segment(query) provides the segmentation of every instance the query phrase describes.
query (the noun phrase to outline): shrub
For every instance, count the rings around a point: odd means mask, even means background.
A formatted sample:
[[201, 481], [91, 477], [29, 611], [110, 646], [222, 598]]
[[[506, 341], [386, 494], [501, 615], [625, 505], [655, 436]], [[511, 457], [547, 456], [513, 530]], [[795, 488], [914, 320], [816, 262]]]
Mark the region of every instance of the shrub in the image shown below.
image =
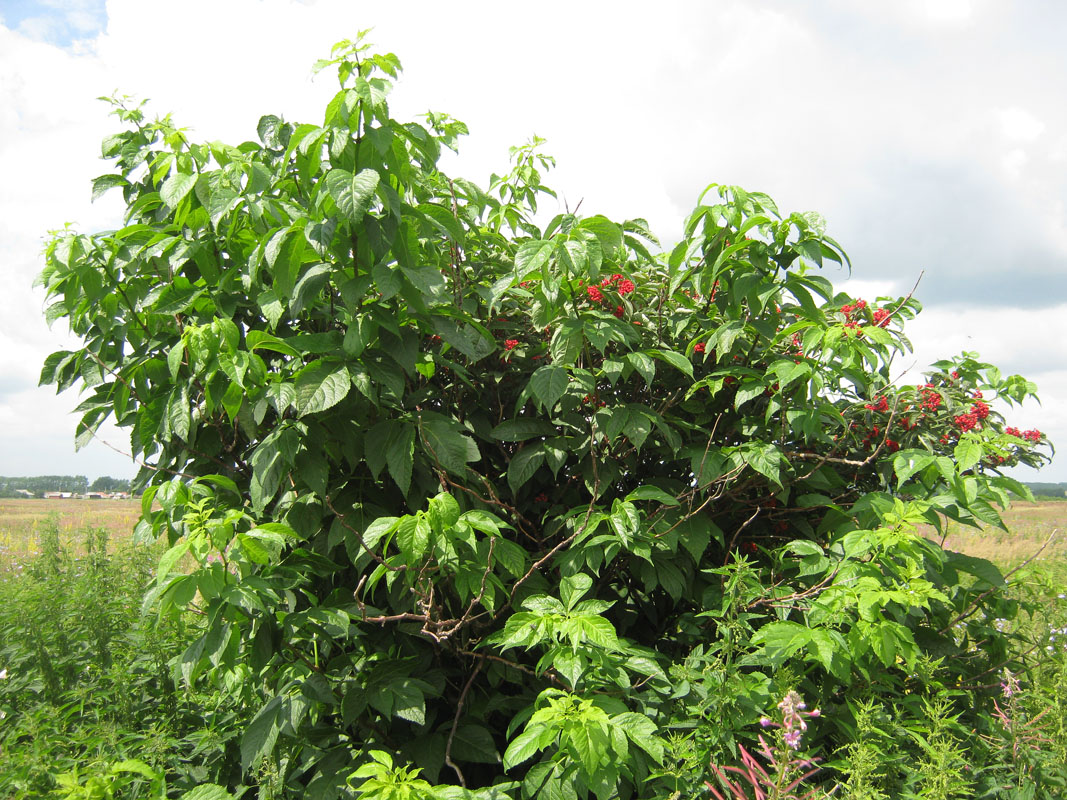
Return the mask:
[[[109, 415], [129, 431], [145, 491], [140, 536], [168, 541], [149, 600], [166, 612], [193, 607], [207, 625], [179, 660], [187, 684], [210, 681], [256, 711], [240, 742], [243, 782], [269, 773], [278, 791], [320, 797], [584, 797], [692, 795], [744, 743], [753, 744], [758, 719], [794, 688], [826, 714], [813, 747], [850, 742], [848, 703], [862, 694], [937, 722], [934, 755], [955, 755], [953, 731], [990, 706], [981, 678], [1008, 658], [1008, 638], [991, 621], [1014, 612], [995, 590], [1004, 580], [993, 564], [942, 550], [915, 527], [950, 520], [997, 523], [1008, 492], [1029, 493], [1000, 469], [1045, 460], [1043, 434], [1007, 432], [998, 409], [1032, 395], [1035, 386], [968, 355], [935, 364], [923, 386], [900, 385], [890, 366], [909, 346], [903, 326], [920, 308], [911, 295], [868, 302], [837, 294], [818, 268], [848, 260], [816, 214], [781, 214], [767, 195], [712, 184], [685, 223], [683, 239], [663, 254], [645, 222], [565, 213], [545, 221], [536, 215], [550, 161], [534, 142], [513, 150], [513, 168], [483, 188], [440, 171], [437, 160], [467, 129], [442, 113], [404, 124], [389, 117], [387, 99], [400, 62], [342, 42], [322, 68], [336, 68], [341, 86], [318, 126], [262, 117], [254, 143], [194, 143], [167, 118], [148, 122], [140, 106], [114, 101], [125, 129], [102, 144], [115, 170], [95, 180], [94, 193], [120, 189], [128, 206], [124, 228], [101, 234], [58, 233], [48, 244], [42, 281], [51, 299], [49, 319], [66, 319], [84, 346], [48, 357], [41, 382], [86, 388], [77, 440], [84, 444]], [[929, 712], [918, 696], [943, 690], [962, 707]]]

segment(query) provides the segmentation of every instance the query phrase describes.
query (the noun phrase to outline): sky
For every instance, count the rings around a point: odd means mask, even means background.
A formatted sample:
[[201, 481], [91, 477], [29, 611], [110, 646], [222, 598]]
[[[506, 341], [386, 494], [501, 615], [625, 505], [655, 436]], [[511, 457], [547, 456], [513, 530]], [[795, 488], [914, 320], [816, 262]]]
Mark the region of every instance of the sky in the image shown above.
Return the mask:
[[[118, 129], [97, 97], [119, 93], [149, 100], [150, 114], [169, 114], [197, 140], [246, 141], [264, 113], [317, 124], [337, 84], [326, 72], [313, 78], [310, 65], [339, 40], [369, 28], [377, 50], [396, 52], [405, 68], [389, 104], [395, 118], [412, 119], [428, 110], [449, 112], [472, 130], [445, 169], [485, 185], [491, 172], [506, 170], [508, 147], [540, 135], [559, 165], [548, 178], [564, 206], [616, 218], [645, 217], [663, 241], [675, 240], [703, 188], [714, 181], [767, 192], [783, 211], [818, 211], [852, 259], [852, 273], [829, 266], [824, 275], [857, 298], [916, 291], [926, 310], [906, 329], [916, 352], [897, 362], [897, 377], [917, 383], [929, 362], [966, 351], [1037, 382], [1043, 402], [1004, 410], [1010, 425], [1040, 429], [1067, 448], [1067, 105], [1066, 4], [1059, 0], [716, 0], [594, 3], [408, 2], [372, 3], [356, 0], [185, 0], [181, 5], [153, 0], [0, 0], [0, 352], [0, 475], [68, 474], [133, 476], [127, 435], [112, 427], [76, 455], [73, 446], [77, 394], [36, 387], [43, 357], [74, 344], [62, 323], [46, 327], [43, 291], [32, 287], [47, 232], [69, 223], [85, 233], [119, 226], [122, 209], [118, 193], [90, 204], [90, 181], [110, 168], [99, 157], [99, 141]], [[1015, 471], [1024, 480], [1067, 481], [1067, 455], [1041, 471]]]

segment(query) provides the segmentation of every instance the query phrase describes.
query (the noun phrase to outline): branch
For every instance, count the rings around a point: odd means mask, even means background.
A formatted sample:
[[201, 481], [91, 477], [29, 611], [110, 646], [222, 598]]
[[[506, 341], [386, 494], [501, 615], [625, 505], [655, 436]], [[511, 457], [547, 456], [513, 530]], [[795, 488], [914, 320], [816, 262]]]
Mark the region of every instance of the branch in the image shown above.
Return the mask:
[[[978, 610], [979, 604], [984, 598], [997, 591], [999, 587], [994, 586], [980, 594], [972, 600], [968, 607], [963, 610], [937, 633], [942, 636], [961, 621], [970, 616]], [[1058, 528], [1052, 531], [1044, 542], [1035, 553], [1011, 570], [1004, 576], [1005, 580], [1037, 558], [1048, 546], [1059, 532]]]
[[457, 705], [451, 729], [447, 740], [444, 759], [445, 763], [455, 771], [462, 787], [466, 788], [466, 781], [460, 769], [451, 759], [451, 750], [455, 734], [464, 704], [474, 680], [482, 666], [484, 658], [479, 656], [473, 669], [463, 689], [459, 699]]
[[345, 516], [338, 511], [333, 505], [328, 495], [323, 495], [323, 499], [325, 503], [330, 510], [336, 517], [342, 526], [351, 532], [356, 536], [358, 542], [365, 552], [371, 556], [374, 560], [391, 571], [398, 572], [403, 571], [407, 569], [407, 565], [394, 566], [388, 563], [379, 555], [368, 547], [362, 537], [362, 533], [358, 530], [347, 523]]

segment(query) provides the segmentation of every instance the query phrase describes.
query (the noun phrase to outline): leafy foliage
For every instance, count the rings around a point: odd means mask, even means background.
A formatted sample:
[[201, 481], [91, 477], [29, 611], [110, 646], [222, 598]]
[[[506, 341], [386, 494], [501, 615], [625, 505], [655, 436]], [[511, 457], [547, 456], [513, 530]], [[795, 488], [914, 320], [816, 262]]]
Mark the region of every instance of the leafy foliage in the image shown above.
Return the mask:
[[345, 41], [320, 68], [337, 68], [341, 87], [318, 125], [262, 117], [254, 143], [195, 143], [167, 119], [147, 122], [140, 107], [115, 101], [126, 129], [103, 142], [115, 170], [94, 182], [94, 192], [120, 188], [128, 207], [124, 228], [91, 236], [63, 230], [49, 242], [41, 280], [50, 296], [49, 319], [66, 319], [84, 346], [48, 357], [41, 382], [84, 389], [78, 439], [83, 444], [109, 415], [129, 431], [145, 489], [140, 536], [167, 542], [147, 604], [168, 615], [193, 607], [206, 623], [175, 665], [188, 686], [210, 683], [253, 712], [240, 743], [239, 771], [273, 770], [286, 790], [318, 797], [655, 797], [694, 794], [768, 707], [795, 686], [830, 710], [821, 734], [830, 745], [849, 742], [848, 701], [859, 696], [904, 699], [912, 686], [954, 686], [960, 709], [905, 705], [912, 719], [937, 720], [913, 748], [930, 758], [955, 758], [954, 732], [990, 705], [979, 680], [1009, 658], [1008, 639], [991, 621], [1016, 613], [997, 591], [1005, 580], [991, 563], [949, 552], [916, 531], [945, 519], [998, 524], [1009, 493], [1028, 494], [1002, 467], [1043, 462], [1047, 443], [1039, 432], [1013, 433], [986, 400], [1012, 405], [1033, 394], [1034, 385], [968, 355], [935, 364], [925, 386], [900, 386], [890, 365], [909, 345], [903, 326], [920, 308], [912, 297], [885, 298], [877, 308], [836, 293], [818, 268], [848, 260], [816, 214], [782, 214], [767, 195], [712, 184], [686, 222], [682, 241], [663, 254], [645, 221], [535, 213], [550, 160], [533, 143], [513, 150], [513, 169], [483, 189], [438, 169], [439, 154], [467, 130], [445, 114], [403, 124], [389, 117], [387, 99], [400, 62]]
[[[169, 662], [188, 634], [186, 619], [160, 622], [140, 615], [140, 600], [154, 564], [154, 551], [129, 547], [111, 554], [103, 529], [85, 530], [85, 555], [76, 557], [60, 543], [60, 528], [52, 521], [39, 531], [40, 553], [20, 568], [9, 568], [0, 582], [0, 797], [164, 797], [169, 773], [171, 789], [194, 788], [221, 774], [223, 780], [233, 780], [225, 757], [226, 741], [240, 735], [242, 717], [224, 706], [222, 694], [186, 692], [171, 673]], [[228, 792], [200, 798], [229, 798]]]

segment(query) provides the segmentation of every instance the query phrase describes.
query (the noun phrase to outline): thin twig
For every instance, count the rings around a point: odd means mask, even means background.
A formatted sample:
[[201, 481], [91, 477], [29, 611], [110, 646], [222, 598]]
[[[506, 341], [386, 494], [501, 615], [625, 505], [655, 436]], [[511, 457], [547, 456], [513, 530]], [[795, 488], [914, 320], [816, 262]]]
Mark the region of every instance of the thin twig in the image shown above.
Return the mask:
[[459, 699], [457, 705], [451, 729], [447, 740], [444, 759], [445, 763], [455, 771], [461, 786], [465, 789], [467, 785], [463, 774], [459, 768], [451, 759], [451, 751], [455, 734], [465, 701], [475, 678], [482, 667], [484, 657], [478, 656], [474, 667], [463, 689]]

